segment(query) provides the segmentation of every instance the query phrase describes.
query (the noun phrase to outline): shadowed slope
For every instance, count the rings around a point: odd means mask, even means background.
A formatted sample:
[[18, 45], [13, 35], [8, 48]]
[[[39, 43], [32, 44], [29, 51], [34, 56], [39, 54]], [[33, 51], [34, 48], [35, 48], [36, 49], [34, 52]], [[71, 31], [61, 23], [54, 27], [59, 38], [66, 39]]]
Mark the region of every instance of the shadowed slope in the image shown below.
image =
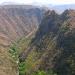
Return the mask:
[[75, 17], [74, 18], [75, 11], [73, 10], [66, 10], [65, 12], [60, 15], [56, 14], [54, 11], [48, 11], [45, 15], [45, 16], [40, 25], [37, 32], [36, 31], [36, 36], [32, 39], [32, 43], [31, 41], [29, 48], [28, 46], [28, 49], [25, 49], [25, 53], [24, 51], [20, 56], [20, 61], [21, 63], [25, 61], [26, 68], [25, 69], [25, 73], [28, 75], [29, 75], [34, 72], [37, 72], [39, 70], [43, 70], [47, 72], [51, 69], [52, 69], [56, 71], [58, 75], [74, 75], [75, 73], [75, 62], [74, 64], [75, 60], [74, 61], [75, 57], [75, 45], [74, 47], [75, 43]]

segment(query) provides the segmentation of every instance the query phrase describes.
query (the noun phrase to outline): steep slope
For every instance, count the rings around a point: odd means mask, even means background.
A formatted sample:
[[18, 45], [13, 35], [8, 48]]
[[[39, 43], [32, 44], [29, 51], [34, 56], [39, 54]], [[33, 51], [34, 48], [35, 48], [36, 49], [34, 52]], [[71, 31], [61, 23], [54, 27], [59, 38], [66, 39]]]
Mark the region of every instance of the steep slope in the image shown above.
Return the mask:
[[6, 40], [5, 36], [6, 37], [10, 40], [8, 41], [12, 40], [11, 41], [15, 39], [17, 39], [23, 36], [27, 36], [30, 32], [35, 31], [40, 23], [43, 16], [44, 11], [43, 10], [42, 8], [38, 8], [33, 6], [29, 6], [17, 5], [7, 5], [3, 6], [0, 6], [0, 33], [3, 35], [0, 37], [4, 37]]
[[74, 47], [75, 43], [75, 10], [66, 10], [61, 16], [65, 15], [64, 16], [64, 22], [60, 30], [59, 37], [58, 35], [57, 41], [57, 45], [59, 49], [60, 47], [61, 52], [60, 56], [59, 56], [55, 65], [56, 70], [58, 73], [58, 75], [74, 75], [75, 73], [75, 62], [74, 64], [75, 60], [75, 45]]
[[9, 47], [11, 43], [12, 42], [13, 42], [23, 37], [26, 37], [27, 38], [33, 34], [34, 34], [38, 27], [38, 26], [40, 23], [43, 17], [44, 10], [41, 8], [35, 7], [30, 5], [24, 6], [26, 5], [3, 5], [5, 6], [0, 6], [0, 75], [17, 75], [19, 74], [18, 70], [18, 66], [16, 62], [12, 59], [10, 54], [9, 51]]
[[[46, 13], [44, 19], [43, 19], [37, 32], [36, 33], [35, 39], [34, 37], [32, 40], [30, 46], [31, 47], [24, 51], [20, 56], [20, 62], [23, 62], [25, 60], [26, 67], [25, 72], [26, 70], [26, 74], [30, 75], [30, 73], [37, 72], [38, 70], [42, 70], [46, 71], [51, 69], [51, 67], [52, 69], [54, 65], [53, 62], [54, 64], [53, 60], [57, 54], [59, 54], [58, 50], [54, 48], [56, 48], [56, 45], [57, 33], [61, 24], [61, 21], [58, 14], [55, 13], [55, 11], [49, 11], [47, 12]], [[29, 67], [27, 66], [30, 65]]]
[[[27, 75], [34, 75], [32, 74], [39, 71], [37, 70], [42, 70], [48, 73], [51, 70], [49, 69], [53, 69], [58, 75], [74, 75], [75, 73], [75, 45], [74, 47], [75, 43], [75, 17], [74, 18], [75, 14], [75, 11], [73, 10], [66, 10], [65, 12], [60, 15], [57, 14], [53, 11], [48, 11], [45, 15], [44, 19], [43, 19], [37, 32], [36, 31], [36, 35], [32, 40], [29, 47], [27, 49], [26, 48], [24, 52], [20, 54], [19, 59], [20, 57], [20, 63], [25, 62], [25, 69], [24, 73]], [[38, 75], [40, 74], [35, 74]]]

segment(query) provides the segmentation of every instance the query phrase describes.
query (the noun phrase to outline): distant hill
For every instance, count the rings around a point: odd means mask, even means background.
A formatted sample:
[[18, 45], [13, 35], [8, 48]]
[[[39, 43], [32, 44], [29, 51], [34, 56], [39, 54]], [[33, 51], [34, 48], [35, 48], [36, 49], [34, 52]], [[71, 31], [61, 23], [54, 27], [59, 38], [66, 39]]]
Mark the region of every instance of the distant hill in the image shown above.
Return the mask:
[[49, 8], [57, 11], [57, 13], [61, 13], [65, 11], [63, 10], [70, 9], [75, 9], [75, 4], [66, 4], [64, 5], [47, 5]]

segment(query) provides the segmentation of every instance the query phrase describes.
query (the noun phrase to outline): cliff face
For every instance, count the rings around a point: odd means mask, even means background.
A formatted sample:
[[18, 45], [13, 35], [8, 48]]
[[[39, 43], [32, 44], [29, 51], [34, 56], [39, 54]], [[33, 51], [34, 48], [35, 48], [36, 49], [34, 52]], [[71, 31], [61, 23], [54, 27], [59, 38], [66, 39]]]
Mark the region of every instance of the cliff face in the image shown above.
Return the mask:
[[20, 56], [20, 62], [24, 61], [25, 59], [25, 64], [27, 65], [29, 64], [30, 66], [26, 68], [26, 74], [30, 75], [31, 71], [32, 73], [37, 71], [39, 70], [43, 70], [47, 72], [49, 69], [53, 69], [58, 75], [74, 75], [75, 73], [75, 67], [74, 69], [75, 63], [74, 65], [75, 59], [74, 61], [75, 57], [74, 58], [75, 54], [75, 27], [75, 11], [73, 10], [68, 10], [64, 11], [61, 15], [59, 15], [53, 11], [50, 11], [46, 12], [45, 16], [41, 23], [42, 24], [40, 24], [35, 36], [32, 40], [30, 44], [30, 47], [27, 49], [25, 49], [25, 53], [24, 51]]

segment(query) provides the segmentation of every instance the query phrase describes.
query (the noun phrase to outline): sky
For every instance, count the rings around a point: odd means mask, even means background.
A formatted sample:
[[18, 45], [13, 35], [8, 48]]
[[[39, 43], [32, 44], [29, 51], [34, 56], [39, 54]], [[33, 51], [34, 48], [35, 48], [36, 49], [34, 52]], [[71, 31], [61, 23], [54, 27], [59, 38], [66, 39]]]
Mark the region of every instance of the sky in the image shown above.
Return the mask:
[[29, 4], [36, 4], [36, 3], [44, 5], [50, 4], [55, 5], [59, 5], [63, 4], [61, 5], [66, 4], [75, 4], [75, 0], [0, 0], [0, 4], [3, 3], [13, 3], [11, 2], [16, 3]]

